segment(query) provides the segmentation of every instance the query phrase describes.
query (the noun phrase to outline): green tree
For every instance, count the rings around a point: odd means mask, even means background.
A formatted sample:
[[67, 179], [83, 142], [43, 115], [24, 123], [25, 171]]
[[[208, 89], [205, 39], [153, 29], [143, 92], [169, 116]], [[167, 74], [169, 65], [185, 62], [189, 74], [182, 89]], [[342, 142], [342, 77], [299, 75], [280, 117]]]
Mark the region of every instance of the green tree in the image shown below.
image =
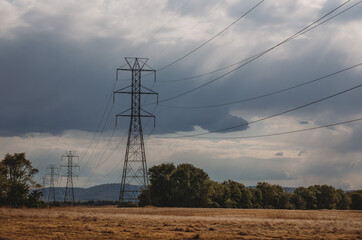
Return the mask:
[[[170, 179], [170, 177], [176, 169], [173, 163], [165, 163], [160, 165], [154, 166], [149, 169], [148, 173], [150, 180], [150, 185], [148, 189], [150, 191], [151, 201], [153, 205], [160, 206], [170, 206], [172, 201], [172, 185]], [[141, 194], [142, 198], [146, 193], [145, 191]]]
[[[149, 170], [150, 184], [149, 188], [152, 205], [159, 206], [169, 206], [192, 207], [206, 207], [211, 206], [212, 202], [210, 198], [210, 194], [213, 190], [212, 186], [213, 184], [208, 175], [201, 169], [197, 168], [190, 164], [181, 164], [176, 167], [172, 162], [151, 167]], [[140, 199], [144, 199], [145, 191], [141, 194]]]
[[289, 200], [289, 195], [286, 195], [285, 191], [284, 190], [280, 185], [276, 185], [270, 184], [266, 182], [259, 182], [255, 188], [259, 189], [262, 195], [261, 202], [260, 202], [262, 207], [265, 208], [273, 208], [282, 209], [291, 208], [291, 206]]
[[224, 207], [231, 208], [251, 208], [252, 206], [252, 195], [250, 191], [243, 184], [230, 180], [229, 180], [222, 183], [223, 189], [223, 202], [222, 206]]
[[350, 208], [354, 210], [362, 210], [362, 190], [357, 190], [359, 191], [356, 191], [348, 193], [349, 198], [350, 196], [351, 201]]
[[337, 191], [339, 202], [338, 200], [336, 208], [341, 210], [345, 210], [350, 209], [351, 202], [351, 198], [341, 189], [337, 189]]
[[307, 197], [306, 197], [308, 189], [307, 189], [303, 187], [299, 187], [295, 189], [291, 198], [291, 201], [294, 206], [296, 209], [300, 209], [304, 210], [307, 209]]
[[209, 193], [211, 204], [210, 202], [210, 207], [218, 208], [222, 207], [226, 207], [224, 206], [225, 198], [226, 194], [224, 193], [225, 189], [224, 185], [221, 184], [217, 182], [213, 181], [210, 180], [211, 184], [211, 188]]
[[33, 168], [30, 161], [25, 158], [25, 153], [15, 153], [12, 155], [6, 154], [4, 158], [0, 163], [0, 177], [1, 181], [0, 188], [1, 191], [0, 204], [10, 206], [16, 207], [25, 206], [34, 206], [41, 202], [40, 201], [41, 194], [36, 191], [30, 192], [30, 186], [35, 184], [33, 177], [38, 171], [36, 168]]
[[205, 173], [202, 169], [194, 167], [192, 164], [179, 164], [176, 169], [170, 176], [170, 180], [172, 187], [172, 200], [174, 206], [195, 207], [205, 207], [210, 206], [211, 202], [209, 198], [209, 194], [211, 191], [211, 186], [212, 184], [207, 173]]
[[3, 162], [1, 160], [0, 162], [0, 206], [5, 205], [6, 201], [7, 201], [7, 197], [9, 190], [9, 182], [6, 176], [6, 168]]
[[338, 195], [336, 190], [334, 187], [326, 185], [317, 185], [313, 186], [317, 189], [317, 194], [316, 192], [317, 198], [317, 208], [320, 209], [335, 209], [337, 206], [338, 199]]
[[250, 190], [252, 197], [251, 201], [252, 203], [252, 208], [263, 208], [263, 197], [262, 190], [258, 188], [251, 188]]

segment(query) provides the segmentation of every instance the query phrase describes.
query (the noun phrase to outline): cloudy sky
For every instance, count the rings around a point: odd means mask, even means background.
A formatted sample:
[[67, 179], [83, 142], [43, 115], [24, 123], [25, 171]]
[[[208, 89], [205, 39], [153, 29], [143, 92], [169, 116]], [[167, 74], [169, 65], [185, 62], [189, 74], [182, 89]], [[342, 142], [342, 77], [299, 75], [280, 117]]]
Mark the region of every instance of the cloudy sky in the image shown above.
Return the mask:
[[[323, 128], [319, 127], [362, 118], [362, 94], [361, 90], [362, 62], [362, 4], [355, 0], [296, 0], [228, 0], [224, 1], [206, 0], [184, 0], [120, 1], [108, 0], [78, 1], [28, 0], [24, 1], [0, 0], [0, 154], [26, 152], [27, 156], [40, 171], [38, 178], [46, 174], [46, 167], [50, 164], [61, 165], [61, 155], [72, 149], [80, 158], [77, 186], [86, 187], [98, 184], [120, 182], [125, 149], [125, 137], [129, 119], [120, 119], [115, 128], [115, 115], [126, 109], [130, 99], [124, 96], [116, 96], [114, 104], [111, 98], [112, 92], [129, 84], [129, 72], [120, 72], [116, 83], [116, 69], [125, 64], [124, 57], [149, 57], [147, 64], [157, 70], [157, 82], [147, 75], [142, 78], [143, 84], [159, 93], [160, 103], [156, 106], [154, 97], [144, 98], [144, 109], [156, 115], [156, 128], [144, 118], [144, 131], [148, 166], [168, 162], [180, 163], [187, 162], [204, 169], [214, 181], [232, 179], [251, 186], [262, 180], [287, 186], [307, 186], [317, 184], [327, 184], [346, 189], [362, 189], [362, 120]], [[319, 128], [313, 130], [273, 136], [260, 136], [312, 128]]]

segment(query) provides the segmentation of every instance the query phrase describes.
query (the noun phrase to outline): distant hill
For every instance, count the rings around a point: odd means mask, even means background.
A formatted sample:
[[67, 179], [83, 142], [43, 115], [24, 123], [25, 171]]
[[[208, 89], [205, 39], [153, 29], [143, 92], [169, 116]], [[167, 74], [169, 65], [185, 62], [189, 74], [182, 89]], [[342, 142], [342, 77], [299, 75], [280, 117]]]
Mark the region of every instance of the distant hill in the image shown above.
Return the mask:
[[[100, 200], [109, 201], [118, 201], [120, 192], [120, 183], [112, 183], [110, 184], [104, 184], [95, 186], [88, 188], [74, 188], [75, 201], [102, 201]], [[63, 201], [64, 199], [65, 187], [55, 187], [55, 195], [56, 201]], [[43, 188], [38, 190], [43, 192], [43, 200], [47, 200], [48, 196], [49, 188]], [[126, 189], [137, 189], [139, 186], [126, 185]]]
[[[120, 183], [111, 183], [109, 184], [103, 184], [87, 188], [74, 188], [75, 201], [112, 201], [118, 201], [120, 192]], [[65, 187], [55, 187], [55, 195], [56, 201], [64, 201]], [[43, 200], [47, 201], [49, 188], [42, 188], [38, 190], [43, 192]], [[292, 192], [296, 189], [292, 187], [284, 187], [285, 192]], [[139, 186], [127, 185], [125, 189], [137, 189]], [[253, 188], [256, 186], [250, 186], [247, 188]]]

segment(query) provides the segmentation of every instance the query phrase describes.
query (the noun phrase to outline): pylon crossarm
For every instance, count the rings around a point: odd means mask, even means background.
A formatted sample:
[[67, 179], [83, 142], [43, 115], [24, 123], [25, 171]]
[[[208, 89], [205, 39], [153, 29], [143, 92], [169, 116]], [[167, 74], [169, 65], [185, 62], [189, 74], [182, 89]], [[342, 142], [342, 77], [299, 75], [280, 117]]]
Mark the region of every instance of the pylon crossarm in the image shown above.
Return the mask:
[[147, 111], [143, 109], [141, 109], [141, 112], [143, 112], [147, 114], [148, 115], [141, 115], [139, 116], [148, 117], [156, 117], [154, 115]]
[[131, 108], [127, 108], [129, 109], [123, 111], [116, 115], [117, 116], [122, 116], [122, 114], [131, 110]]
[[[141, 88], [145, 89], [149, 91], [148, 94], [154, 94], [158, 95], [158, 93], [142, 85]], [[142, 94], [146, 94], [148, 92], [142, 92]]]
[[[114, 92], [115, 95], [115, 93], [128, 94], [134, 94], [134, 92], [130, 91], [132, 92]], [[146, 92], [139, 92], [139, 94], [156, 94], [158, 93]]]
[[122, 93], [122, 91], [126, 89], [131, 88], [131, 85], [130, 84], [129, 86], [119, 89], [113, 93]]

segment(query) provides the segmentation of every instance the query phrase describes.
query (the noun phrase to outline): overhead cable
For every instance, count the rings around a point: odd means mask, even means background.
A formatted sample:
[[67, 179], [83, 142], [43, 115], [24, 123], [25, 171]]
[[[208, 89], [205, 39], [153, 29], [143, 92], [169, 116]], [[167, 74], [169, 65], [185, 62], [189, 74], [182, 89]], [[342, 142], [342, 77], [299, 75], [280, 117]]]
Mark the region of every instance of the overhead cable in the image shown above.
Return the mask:
[[352, 69], [358, 67], [362, 65], [362, 62], [352, 66], [324, 76], [299, 84], [290, 87], [275, 91], [267, 93], [257, 96], [238, 100], [222, 103], [209, 105], [193, 106], [176, 106], [159, 104], [163, 107], [173, 108], [192, 109], [209, 108], [220, 107], [233, 104], [242, 103], [258, 99], [277, 94], [293, 89], [306, 85], [317, 82], [324, 79], [331, 77], [338, 74]]
[[[183, 81], [190, 80], [194, 79], [213, 74], [220, 71], [227, 69], [240, 64], [249, 60], [257, 56], [263, 52], [259, 52], [261, 53], [255, 54], [255, 55], [242, 60], [227, 66], [208, 72], [193, 76], [176, 79], [168, 80], [158, 80], [159, 83], [171, 83]], [[353, 5], [336, 14], [325, 20], [319, 23], [314, 26], [307, 29], [301, 33], [289, 40], [289, 41], [316, 28], [317, 27], [327, 22], [340, 15], [354, 7], [362, 2], [361, 0]], [[314, 22], [314, 24], [327, 16], [331, 14], [335, 11], [341, 7], [338, 7], [327, 14], [318, 20]]]
[[185, 58], [193, 53], [207, 44], [220, 35], [232, 26], [243, 18], [260, 5], [265, 0], [262, 0], [250, 9], [245, 13], [243, 14], [229, 25], [215, 35], [199, 46], [189, 52], [181, 57], [173, 61], [165, 66], [160, 68], [157, 70], [158, 72], [163, 70], [171, 66]]
[[186, 138], [198, 136], [211, 134], [213, 133], [224, 132], [229, 130], [238, 128], [259, 122], [263, 121], [294, 111], [326, 100], [337, 96], [348, 92], [356, 89], [362, 86], [362, 84], [358, 85], [328, 96], [309, 103], [284, 111], [265, 117], [252, 121], [224, 128], [216, 130], [200, 133], [185, 135], [180, 135], [173, 137], [171, 136], [166, 138]]
[[247, 61], [239, 66], [225, 73], [220, 76], [200, 85], [197, 87], [191, 89], [184, 92], [171, 97], [166, 98], [158, 101], [158, 103], [160, 103], [172, 100], [180, 97], [195, 91], [208, 85], [230, 74], [246, 65], [250, 63], [269, 52], [300, 35], [304, 31], [319, 21], [324, 18], [329, 14], [330, 14], [349, 2], [350, 0], [349, 0], [344, 3], [317, 20], [302, 29], [296, 33], [292, 35], [283, 41], [268, 49], [252, 57]]
[[356, 118], [358, 119], [349, 120], [341, 122], [334, 123], [320, 126], [295, 130], [283, 132], [272, 133], [268, 134], [256, 135], [245, 136], [225, 137], [216, 138], [214, 137], [195, 137], [193, 138], [208, 139], [218, 139], [222, 140], [229, 139], [246, 139], [259, 138], [276, 136], [283, 135], [298, 133], [308, 131], [314, 130], [331, 127], [350, 123], [360, 121], [362, 120], [362, 118]]

